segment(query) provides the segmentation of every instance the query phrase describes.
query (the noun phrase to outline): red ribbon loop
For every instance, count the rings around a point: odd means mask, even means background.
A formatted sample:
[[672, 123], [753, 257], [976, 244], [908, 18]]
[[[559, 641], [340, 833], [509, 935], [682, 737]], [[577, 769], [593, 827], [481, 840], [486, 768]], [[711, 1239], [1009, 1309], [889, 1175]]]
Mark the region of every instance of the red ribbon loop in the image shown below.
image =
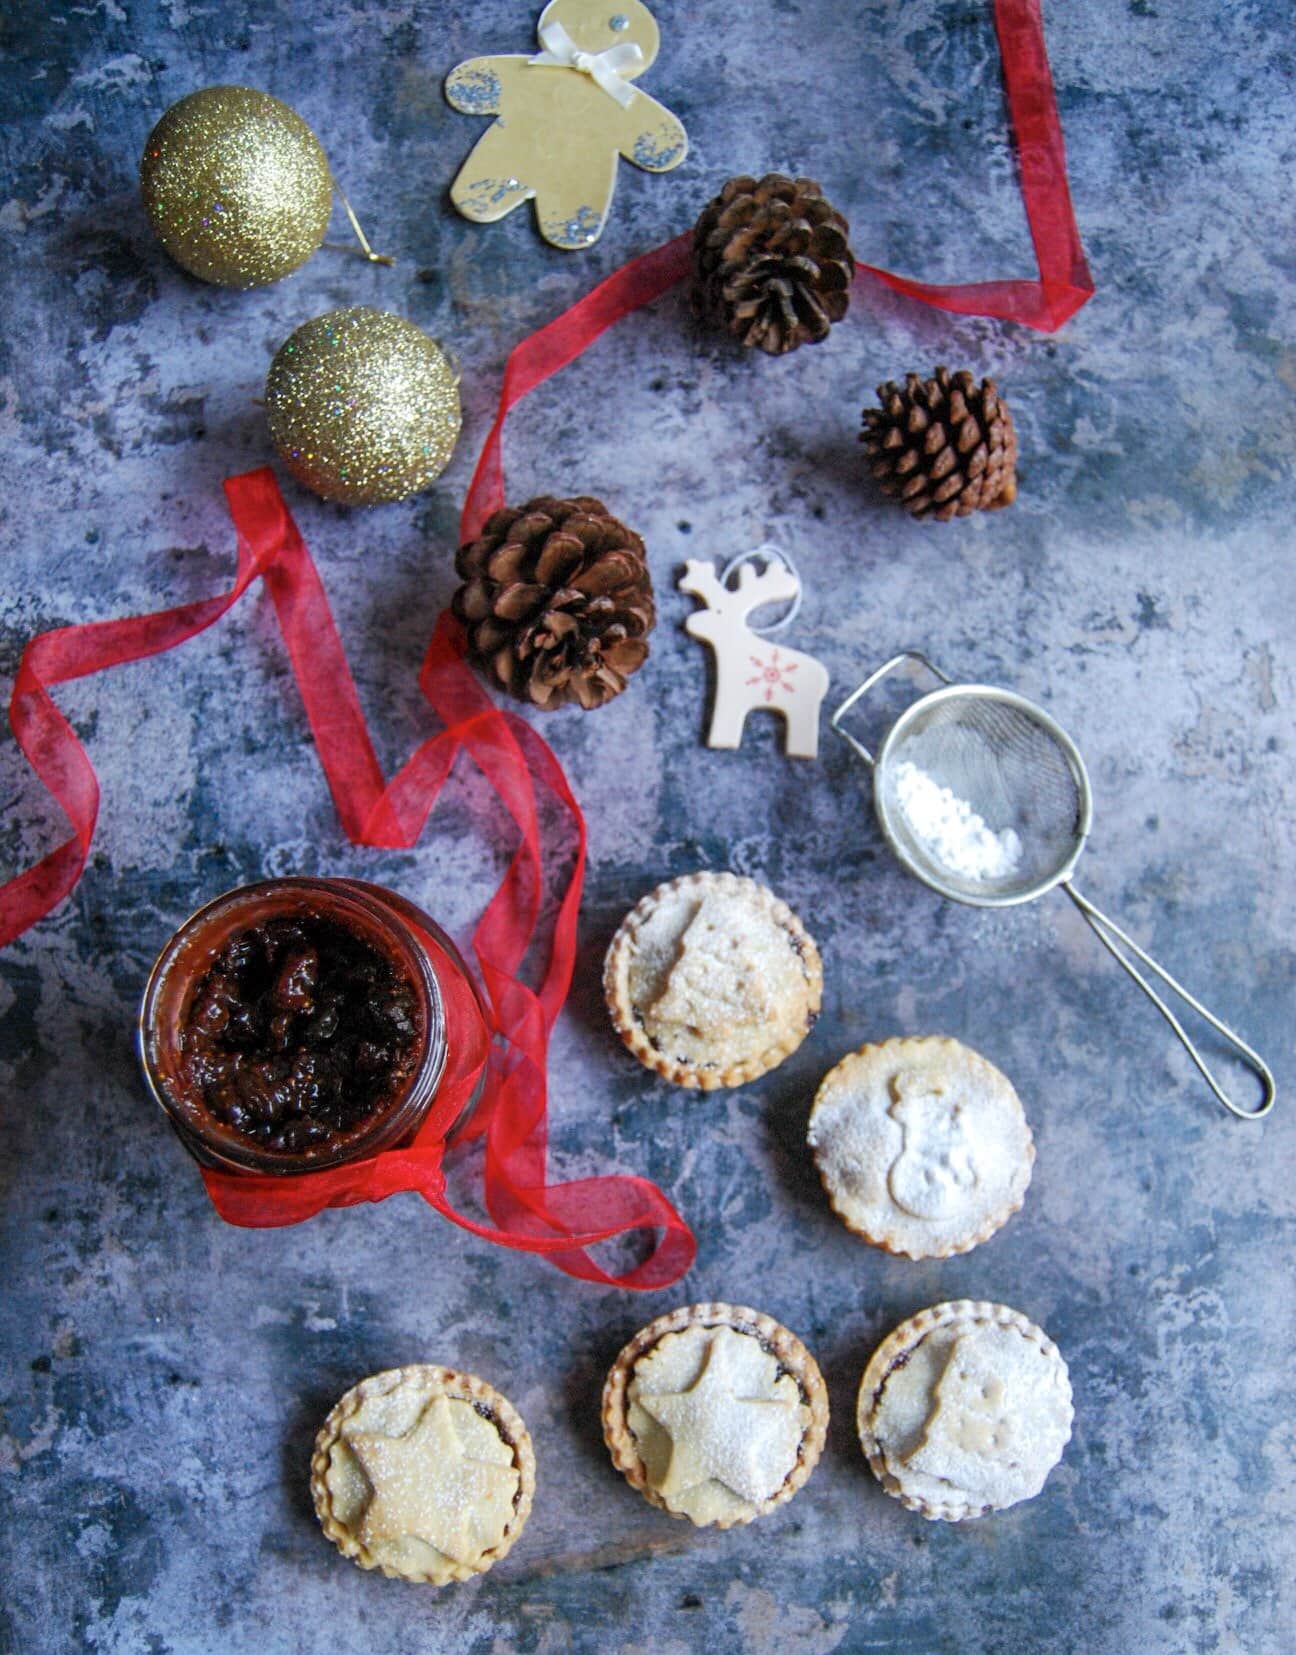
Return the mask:
[[946, 311], [1010, 320], [1040, 331], [1056, 331], [1092, 297], [1095, 290], [1081, 242], [1069, 190], [1064, 143], [1046, 48], [1039, 0], [995, 0], [994, 12], [1009, 116], [1016, 141], [1023, 202], [1038, 266], [1039, 280], [1003, 280], [944, 286], [918, 282], [869, 265], [858, 266], [856, 279], [871, 277], [902, 294]]
[[[1042, 331], [1055, 331], [1091, 298], [1095, 289], [1083, 252], [1069, 191], [1064, 144], [1049, 67], [1039, 0], [995, 0], [994, 10], [1009, 114], [1017, 142], [1023, 200], [1039, 270], [1038, 280], [1012, 279], [949, 285], [923, 283], [868, 264], [857, 264], [856, 282], [873, 279], [919, 302], [954, 313], [996, 317]], [[508, 414], [527, 394], [582, 353], [611, 325], [671, 290], [690, 275], [693, 234], [690, 230], [624, 265], [545, 326], [518, 343], [507, 359], [497, 410], [466, 497], [460, 528], [463, 540], [476, 539], [487, 517], [504, 502], [501, 438]]]
[[[474, 947], [487, 993], [489, 1032], [499, 1036], [476, 1133], [485, 1132], [485, 1200], [495, 1228], [459, 1213], [445, 1193], [443, 1132], [470, 1094], [487, 1060], [487, 1041], [470, 994], [447, 1008], [459, 1037], [435, 1109], [411, 1145], [340, 1168], [285, 1178], [203, 1173], [209, 1193], [222, 1217], [245, 1226], [298, 1222], [328, 1206], [378, 1200], [412, 1189], [453, 1222], [498, 1244], [548, 1255], [564, 1272], [603, 1284], [645, 1288], [665, 1286], [685, 1272], [695, 1253], [694, 1238], [677, 1211], [655, 1186], [639, 1177], [615, 1176], [548, 1185], [546, 1072], [549, 1036], [568, 992], [576, 954], [577, 919], [586, 858], [585, 820], [553, 753], [528, 724], [497, 707], [464, 662], [462, 629], [447, 613], [439, 618], [421, 670], [420, 685], [443, 725], [387, 786], [374, 753], [353, 680], [317, 571], [269, 469], [228, 479], [225, 485], [243, 562], [264, 573], [330, 790], [348, 837], [359, 844], [413, 845], [461, 749], [484, 774], [519, 830], [520, 842], [509, 869], [475, 929]], [[574, 860], [562, 890], [539, 989], [532, 990], [517, 974], [538, 933], [547, 874], [536, 787], [547, 789], [566, 807], [575, 828]], [[650, 1256], [623, 1274], [609, 1274], [588, 1254], [589, 1247], [644, 1229], [659, 1232]], [[442, 986], [453, 985], [457, 968], [442, 959]]]

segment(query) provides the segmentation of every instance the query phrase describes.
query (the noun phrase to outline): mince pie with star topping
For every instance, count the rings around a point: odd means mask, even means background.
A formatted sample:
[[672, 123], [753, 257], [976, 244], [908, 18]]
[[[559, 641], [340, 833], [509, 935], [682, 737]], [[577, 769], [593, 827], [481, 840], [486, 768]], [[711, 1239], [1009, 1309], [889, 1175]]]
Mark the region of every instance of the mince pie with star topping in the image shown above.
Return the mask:
[[706, 1090], [740, 1085], [774, 1068], [799, 1047], [818, 1016], [822, 994], [822, 966], [817, 948], [797, 916], [767, 888], [750, 879], [724, 872], [688, 875], [657, 887], [626, 917], [611, 944], [604, 967], [604, 995], [618, 1034], [640, 1061], [676, 1084]]
[[747, 1523], [791, 1498], [808, 1478], [822, 1452], [828, 1423], [828, 1397], [817, 1363], [797, 1337], [771, 1317], [747, 1308], [715, 1303], [690, 1306], [662, 1316], [639, 1332], [621, 1352], [608, 1375], [603, 1394], [603, 1433], [615, 1465], [651, 1503], [696, 1525], [724, 1528]]
[[430, 1365], [413, 1365], [376, 1374], [359, 1382], [339, 1400], [316, 1438], [310, 1487], [324, 1532], [345, 1555], [364, 1568], [378, 1568], [388, 1576], [437, 1585], [483, 1573], [507, 1553], [527, 1522], [535, 1488], [535, 1459], [529, 1432], [508, 1400], [477, 1377]]

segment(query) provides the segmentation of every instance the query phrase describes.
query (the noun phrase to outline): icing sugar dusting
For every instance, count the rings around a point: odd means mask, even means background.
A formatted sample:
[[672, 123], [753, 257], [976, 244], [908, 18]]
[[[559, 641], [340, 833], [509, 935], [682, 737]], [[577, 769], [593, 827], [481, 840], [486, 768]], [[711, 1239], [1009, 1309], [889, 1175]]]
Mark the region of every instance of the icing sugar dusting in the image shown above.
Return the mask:
[[1071, 1414], [1064, 1373], [1056, 1357], [1013, 1327], [986, 1322], [961, 1332], [952, 1344], [945, 1367], [932, 1393], [932, 1407], [918, 1444], [905, 1458], [909, 1468], [944, 1484], [969, 1499], [1000, 1509], [1037, 1494], [1061, 1454], [1070, 1432]]
[[894, 773], [896, 796], [913, 831], [931, 853], [950, 872], [971, 880], [997, 880], [1015, 872], [1022, 858], [1022, 841], [1011, 827], [996, 833], [969, 804], [908, 759], [897, 764]]
[[756, 1505], [774, 1496], [794, 1468], [805, 1429], [796, 1381], [780, 1373], [776, 1360], [751, 1336], [723, 1326], [711, 1329], [692, 1328], [665, 1341], [639, 1363], [634, 1382], [634, 1401], [669, 1435], [669, 1457], [654, 1484], [674, 1509], [690, 1510], [689, 1493], [718, 1482], [743, 1501]]
[[974, 1203], [979, 1179], [975, 1162], [975, 1148], [959, 1099], [946, 1096], [945, 1089], [914, 1070], [899, 1072], [893, 1082], [894, 1099], [887, 1112], [903, 1129], [902, 1147], [888, 1174], [888, 1187], [895, 1202], [914, 1217], [925, 1219], [953, 1218]]
[[633, 948], [626, 967], [626, 995], [653, 1046], [680, 1063], [713, 1069], [754, 1060], [781, 1043], [802, 1037], [810, 1022], [810, 970], [803, 941], [777, 914], [771, 894], [751, 881], [718, 874], [700, 884], [686, 879], [661, 888], [651, 912], [636, 924]]
[[510, 1451], [495, 1429], [465, 1400], [438, 1395], [427, 1404], [411, 1430], [392, 1436], [381, 1430], [349, 1430], [342, 1440], [361, 1468], [369, 1491], [357, 1529], [358, 1539], [377, 1556], [394, 1546], [398, 1550], [410, 1539], [420, 1541], [456, 1563], [471, 1567], [504, 1536], [519, 1482]]
[[847, 1056], [823, 1079], [810, 1118], [806, 1137], [836, 1210], [850, 1226], [877, 1242], [913, 1257], [939, 1256], [968, 1248], [1003, 1223], [1020, 1204], [1031, 1177], [1033, 1142], [1021, 1104], [1007, 1078], [972, 1050], [939, 1036], [888, 1041]]
[[[722, 1028], [728, 1023], [750, 1025], [766, 1021], [773, 1011], [770, 977], [775, 974], [763, 968], [772, 942], [758, 931], [742, 908], [708, 898], [703, 901], [681, 938], [679, 958], [669, 974], [665, 991], [652, 1008], [656, 1018], [701, 1030]], [[782, 965], [787, 943], [777, 933], [772, 945], [777, 963]]]

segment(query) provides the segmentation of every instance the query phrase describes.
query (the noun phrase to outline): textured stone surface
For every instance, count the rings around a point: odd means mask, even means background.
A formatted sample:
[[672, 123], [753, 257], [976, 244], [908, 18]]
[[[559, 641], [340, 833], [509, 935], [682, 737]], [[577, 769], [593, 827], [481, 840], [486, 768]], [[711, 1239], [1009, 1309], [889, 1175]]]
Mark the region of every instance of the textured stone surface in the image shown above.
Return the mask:
[[[1292, 40], [1282, 4], [1052, 5], [1048, 34], [1097, 299], [1056, 338], [936, 314], [866, 288], [826, 346], [753, 362], [697, 335], [678, 297], [624, 324], [514, 416], [505, 456], [513, 493], [597, 491], [648, 540], [663, 610], [653, 661], [611, 708], [543, 723], [593, 821], [577, 987], [553, 1054], [555, 1165], [569, 1175], [617, 1167], [657, 1177], [698, 1228], [700, 1259], [682, 1288], [645, 1299], [586, 1287], [450, 1229], [408, 1196], [272, 1234], [223, 1228], [135, 1078], [133, 1009], [152, 954], [195, 901], [262, 872], [347, 871], [391, 883], [462, 929], [494, 882], [508, 839], [481, 789], [460, 777], [416, 852], [365, 854], [341, 839], [265, 599], [256, 597], [183, 652], [59, 691], [101, 774], [104, 812], [88, 876], [66, 906], [0, 957], [3, 1487], [8, 1518], [0, 1644], [25, 1651], [614, 1650], [1284, 1651], [1293, 1644], [1292, 1112], [1256, 1128], [1227, 1121], [1159, 1022], [1060, 897], [998, 916], [944, 904], [891, 864], [870, 813], [867, 775], [830, 739], [818, 765], [785, 761], [765, 724], [732, 756], [702, 749], [704, 651], [681, 633], [680, 564], [773, 537], [799, 554], [809, 591], [789, 641], [823, 655], [839, 692], [901, 643], [920, 641], [955, 674], [1009, 684], [1048, 703], [1089, 757], [1097, 810], [1083, 883], [1291, 1074], [1293, 977], [1292, 566], [1296, 273], [1291, 254]], [[355, 515], [289, 492], [325, 576], [385, 763], [403, 758], [428, 726], [414, 679], [424, 640], [449, 591], [457, 511], [509, 345], [630, 255], [681, 229], [726, 174], [774, 165], [816, 174], [849, 215], [862, 257], [941, 281], [1029, 271], [987, 4], [662, 3], [663, 52], [644, 84], [687, 121], [693, 154], [662, 179], [624, 169], [606, 238], [588, 257], [546, 250], [522, 213], [485, 229], [456, 219], [444, 195], [479, 126], [443, 105], [440, 80], [464, 56], [528, 48], [533, 13], [507, 3], [107, 4], [8, 8], [3, 79], [0, 672], [34, 630], [211, 594], [234, 566], [219, 480], [268, 456], [257, 396], [270, 355], [296, 324], [336, 304], [386, 304], [446, 339], [463, 361], [467, 436], [442, 484], [414, 502]], [[825, 1460], [797, 1500], [751, 1530], [700, 1534], [652, 1509], [610, 1470], [596, 1419], [601, 1376], [625, 1335], [674, 1302], [717, 1296], [758, 1305], [794, 1327], [820, 1358], [836, 1410]], [[516, 1400], [538, 1444], [539, 1498], [525, 1541], [485, 1581], [432, 1596], [351, 1568], [317, 1534], [305, 1485], [311, 1434], [337, 1395], [366, 1371], [424, 1358], [477, 1370]], [[845, 1049], [899, 1031], [952, 1033], [1002, 1065], [1026, 1101], [1040, 1156], [1024, 1211], [982, 1249], [943, 1265], [888, 1259], [852, 1239], [830, 1216], [802, 1141], [813, 1085]], [[926, 1525], [878, 1491], [851, 1436], [853, 1389], [870, 1349], [903, 1315], [959, 1294], [1004, 1299], [1047, 1327], [1072, 1365], [1077, 1434], [1040, 1499], [967, 1528]], [[825, 1017], [790, 1063], [739, 1093], [692, 1097], [658, 1082], [615, 1045], [598, 1001], [599, 957], [620, 915], [657, 879], [703, 865], [760, 876], [802, 912], [826, 957]], [[168, 264], [146, 230], [133, 179], [143, 137], [173, 99], [218, 80], [266, 86], [310, 120], [393, 273], [326, 251], [280, 286], [248, 295], [201, 286]], [[996, 517], [922, 528], [877, 500], [859, 474], [856, 410], [877, 380], [940, 360], [995, 374], [1012, 399], [1022, 446], [1020, 503]], [[0, 867], [17, 870], [64, 831], [10, 742], [0, 746]]]

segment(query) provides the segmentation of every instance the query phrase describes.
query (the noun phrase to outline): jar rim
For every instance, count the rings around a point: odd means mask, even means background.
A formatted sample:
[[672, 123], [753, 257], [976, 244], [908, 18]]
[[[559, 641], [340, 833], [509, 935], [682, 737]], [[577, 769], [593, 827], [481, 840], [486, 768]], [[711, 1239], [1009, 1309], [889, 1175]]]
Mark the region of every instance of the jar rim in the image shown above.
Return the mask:
[[[219, 1170], [280, 1176], [313, 1172], [359, 1160], [404, 1139], [418, 1126], [433, 1099], [446, 1064], [448, 1048], [443, 994], [432, 963], [399, 910], [382, 901], [381, 888], [342, 878], [288, 876], [236, 886], [199, 907], [177, 927], [152, 966], [141, 1001], [136, 1030], [137, 1051], [148, 1090], [195, 1159]], [[160, 1021], [169, 994], [179, 995], [168, 1010], [172, 1021], [181, 1021], [188, 987], [190, 994], [226, 941], [241, 929], [280, 913], [320, 912], [309, 900], [312, 895], [324, 899], [325, 917], [354, 921], [354, 930], [400, 966], [417, 996], [423, 1049], [417, 1066], [387, 1101], [349, 1133], [335, 1135], [321, 1145], [294, 1152], [265, 1149], [224, 1124], [174, 1080], [162, 1059]]]

